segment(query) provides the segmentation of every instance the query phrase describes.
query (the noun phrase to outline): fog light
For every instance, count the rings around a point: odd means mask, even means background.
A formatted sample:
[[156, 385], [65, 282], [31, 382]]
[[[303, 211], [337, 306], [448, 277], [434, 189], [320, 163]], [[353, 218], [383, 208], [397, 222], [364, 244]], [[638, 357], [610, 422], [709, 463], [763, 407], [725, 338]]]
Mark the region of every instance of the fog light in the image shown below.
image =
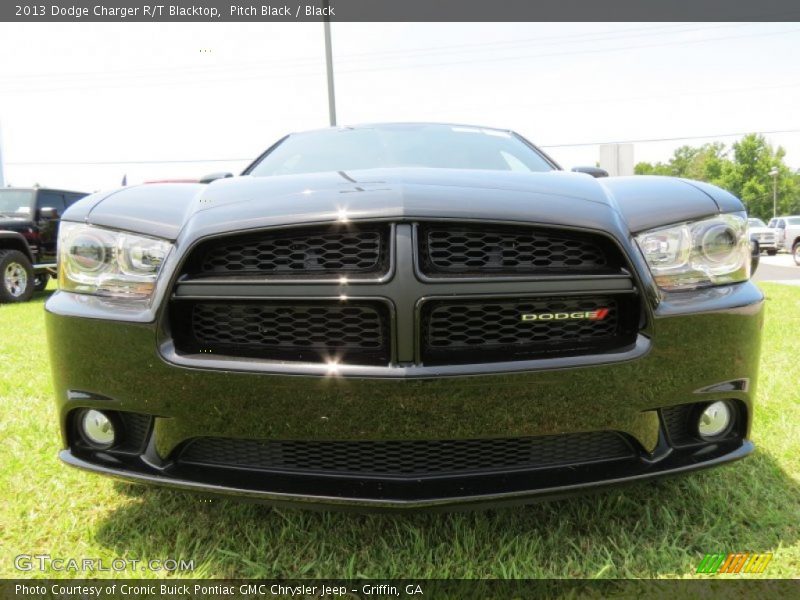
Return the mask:
[[115, 431], [112, 421], [103, 413], [99, 411], [91, 409], [84, 412], [80, 421], [80, 427], [83, 437], [92, 445], [98, 448], [107, 448], [112, 446], [115, 441]]
[[697, 426], [700, 437], [706, 440], [718, 438], [722, 436], [730, 430], [732, 419], [731, 409], [728, 403], [723, 401], [717, 401], [707, 406], [700, 415]]

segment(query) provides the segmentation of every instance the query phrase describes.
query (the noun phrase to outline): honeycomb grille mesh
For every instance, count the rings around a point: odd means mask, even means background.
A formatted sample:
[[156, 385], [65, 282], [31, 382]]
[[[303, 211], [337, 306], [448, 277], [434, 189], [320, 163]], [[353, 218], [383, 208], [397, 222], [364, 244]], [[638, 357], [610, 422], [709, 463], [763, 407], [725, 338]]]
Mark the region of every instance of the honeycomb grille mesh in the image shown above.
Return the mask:
[[583, 235], [528, 228], [479, 228], [467, 226], [440, 225], [426, 225], [421, 227], [421, 263], [423, 271], [430, 275], [483, 275], [572, 272], [592, 272], [605, 271], [620, 265], [611, 263], [608, 244]]
[[696, 407], [694, 404], [685, 404], [670, 407], [666, 407], [661, 410], [665, 425], [671, 441], [672, 445], [680, 447], [681, 446], [690, 445], [697, 442], [697, 438], [692, 434], [693, 430], [692, 424], [689, 419]]
[[371, 441], [270, 441], [212, 438], [195, 438], [185, 448], [178, 459], [182, 463], [262, 470], [383, 476], [417, 476], [532, 469], [627, 458], [634, 455], [631, 447], [621, 435], [615, 432], [588, 432], [554, 436], [502, 439]]
[[[607, 347], [625, 345], [632, 342], [630, 324], [635, 315], [629, 309], [625, 316], [621, 315], [621, 300], [613, 297], [581, 297], [577, 298], [545, 298], [518, 300], [438, 301], [424, 305], [422, 317], [423, 361], [431, 363], [451, 359], [455, 362], [477, 358], [480, 362], [565, 355], [589, 351], [599, 351]], [[593, 314], [598, 317], [600, 309], [608, 309], [603, 319], [588, 318]], [[537, 320], [526, 320], [534, 316]]]
[[125, 449], [134, 450], [141, 450], [146, 442], [152, 421], [151, 415], [145, 415], [136, 413], [120, 412], [119, 414], [123, 424], [124, 434], [123, 443]]
[[255, 302], [196, 302], [189, 307], [190, 344], [195, 346], [195, 351], [215, 351], [233, 356], [252, 356], [271, 359], [321, 362], [333, 359], [341, 362], [362, 361], [366, 364], [386, 364], [389, 359], [388, 313], [386, 307], [379, 303], [350, 303], [346, 305], [330, 302], [297, 303], [285, 301]]
[[277, 277], [331, 277], [350, 274], [378, 274], [388, 270], [388, 227], [365, 226], [357, 229], [351, 228], [306, 229], [269, 232], [208, 243], [197, 252], [190, 270], [199, 275], [269, 275]]
[[[356, 223], [276, 229], [207, 240], [191, 253], [177, 286], [208, 276], [201, 294], [189, 285], [187, 295], [179, 294], [170, 302], [170, 325], [178, 352], [206, 352], [232, 356], [306, 362], [335, 359], [349, 364], [390, 365], [394, 335], [415, 338], [415, 362], [433, 365], [496, 362], [598, 353], [633, 343], [639, 312], [638, 300], [619, 302], [614, 298], [556, 298], [467, 300], [461, 299], [425, 301], [415, 323], [399, 320], [396, 331], [387, 305], [377, 299], [391, 293], [393, 304], [411, 301], [378, 280], [390, 272], [395, 229], [411, 225], [378, 222]], [[497, 289], [491, 286], [492, 278], [530, 274], [577, 277], [624, 272], [625, 262], [619, 249], [601, 235], [539, 227], [428, 221], [415, 224], [415, 260], [422, 273], [433, 278], [461, 277], [484, 278], [482, 295], [488, 298]], [[346, 276], [351, 280], [362, 277], [376, 286], [367, 287], [357, 303], [322, 300], [321, 291], [296, 287], [301, 301], [243, 299], [249, 295], [233, 285], [254, 284], [254, 278], [271, 285], [281, 280], [298, 285], [300, 279], [329, 279], [331, 284]], [[604, 306], [609, 310], [603, 320], [578, 319], [521, 321], [521, 313], [591, 311]], [[277, 298], [288, 297], [287, 287], [273, 294]], [[414, 264], [397, 265], [398, 271], [411, 270]], [[237, 299], [225, 301], [228, 293]], [[271, 295], [265, 287], [263, 297]]]

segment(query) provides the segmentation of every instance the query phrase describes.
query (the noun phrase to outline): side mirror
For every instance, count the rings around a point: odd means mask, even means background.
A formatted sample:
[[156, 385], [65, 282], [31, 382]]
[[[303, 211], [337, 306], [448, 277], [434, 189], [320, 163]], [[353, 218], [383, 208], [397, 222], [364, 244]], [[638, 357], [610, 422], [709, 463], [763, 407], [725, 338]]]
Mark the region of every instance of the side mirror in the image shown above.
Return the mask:
[[57, 219], [59, 215], [56, 208], [48, 207], [43, 207], [39, 209], [39, 217], [42, 219]]
[[233, 177], [233, 174], [228, 172], [215, 172], [201, 177], [198, 181], [203, 184], [208, 184], [216, 180], [220, 179]]
[[760, 262], [760, 243], [756, 240], [751, 240], [751, 276], [755, 273], [757, 269]]
[[596, 178], [608, 177], [609, 175], [607, 171], [598, 167], [588, 166], [576, 166], [571, 169], [572, 172], [584, 173]]

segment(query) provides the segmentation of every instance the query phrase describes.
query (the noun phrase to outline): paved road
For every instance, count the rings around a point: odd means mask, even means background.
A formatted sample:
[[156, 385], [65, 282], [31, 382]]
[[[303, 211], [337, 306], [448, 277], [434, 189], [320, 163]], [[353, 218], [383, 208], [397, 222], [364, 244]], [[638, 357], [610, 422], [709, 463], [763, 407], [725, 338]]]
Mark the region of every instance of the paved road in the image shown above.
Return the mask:
[[762, 254], [759, 266], [753, 278], [754, 281], [774, 281], [791, 282], [800, 285], [800, 266], [795, 265], [793, 258], [788, 254], [779, 254], [772, 257]]

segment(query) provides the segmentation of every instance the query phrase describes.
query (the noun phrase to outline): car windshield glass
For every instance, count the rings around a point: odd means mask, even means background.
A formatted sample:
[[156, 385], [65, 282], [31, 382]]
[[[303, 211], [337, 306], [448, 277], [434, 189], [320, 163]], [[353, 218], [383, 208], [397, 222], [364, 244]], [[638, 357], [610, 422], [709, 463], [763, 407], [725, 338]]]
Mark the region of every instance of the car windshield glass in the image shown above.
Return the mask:
[[0, 189], [0, 215], [19, 216], [27, 216], [31, 214], [33, 201], [33, 191], [27, 190]]
[[752, 227], [766, 227], [765, 223], [761, 220], [759, 219], [750, 218], [752, 219], [748, 219], [749, 226]]
[[268, 154], [251, 171], [251, 175], [264, 176], [379, 168], [407, 167], [494, 170], [532, 172], [553, 171], [554, 167], [533, 148], [509, 132], [471, 127], [439, 125], [389, 125], [375, 127], [332, 129], [291, 135]]

